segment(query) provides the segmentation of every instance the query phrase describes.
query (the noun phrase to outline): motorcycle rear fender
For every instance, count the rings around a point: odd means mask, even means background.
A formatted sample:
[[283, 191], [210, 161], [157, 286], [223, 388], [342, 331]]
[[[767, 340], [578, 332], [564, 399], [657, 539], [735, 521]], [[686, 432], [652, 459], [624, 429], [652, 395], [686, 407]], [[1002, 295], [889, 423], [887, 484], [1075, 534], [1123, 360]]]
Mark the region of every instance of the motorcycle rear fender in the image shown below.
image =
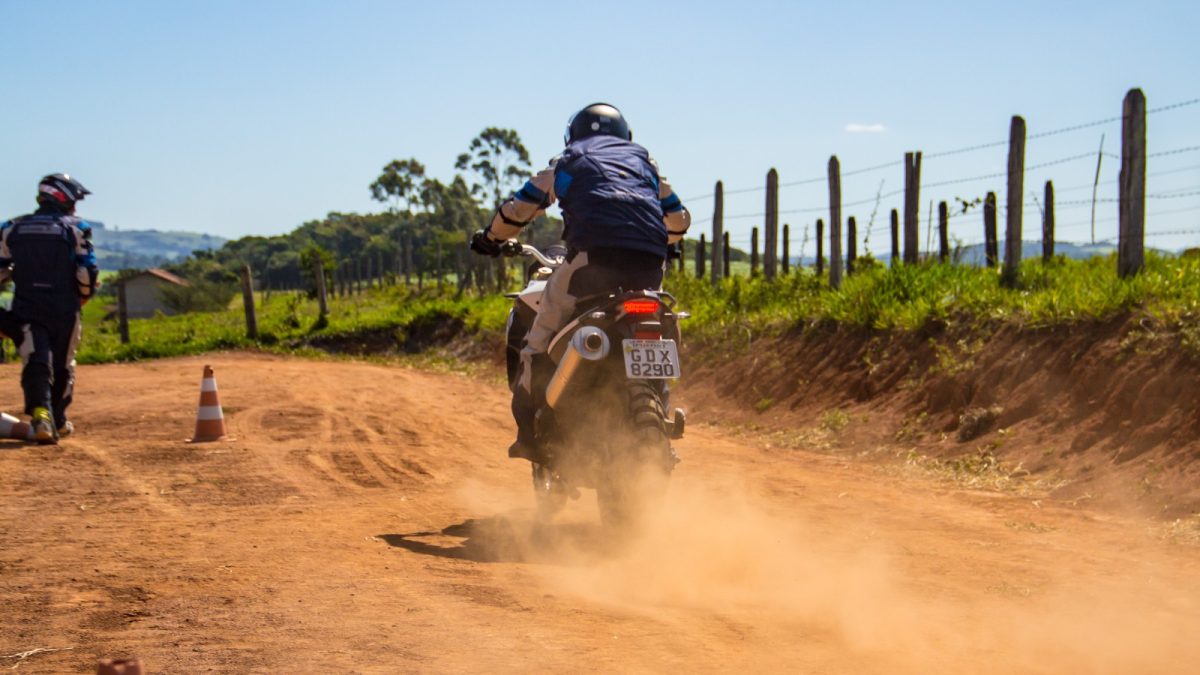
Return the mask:
[[551, 342], [548, 352], [552, 360], [556, 363], [560, 361], [570, 342], [571, 337], [579, 327], [587, 325], [598, 326], [616, 340], [635, 337], [636, 324], [654, 320], [648, 316], [637, 318], [624, 314], [620, 307], [624, 300], [641, 297], [651, 297], [663, 303], [657, 315], [661, 324], [661, 338], [681, 341], [677, 319], [666, 300], [673, 304], [673, 297], [663, 292], [647, 291], [632, 291], [619, 294], [580, 299], [579, 306], [585, 307], [578, 316], [557, 333]]

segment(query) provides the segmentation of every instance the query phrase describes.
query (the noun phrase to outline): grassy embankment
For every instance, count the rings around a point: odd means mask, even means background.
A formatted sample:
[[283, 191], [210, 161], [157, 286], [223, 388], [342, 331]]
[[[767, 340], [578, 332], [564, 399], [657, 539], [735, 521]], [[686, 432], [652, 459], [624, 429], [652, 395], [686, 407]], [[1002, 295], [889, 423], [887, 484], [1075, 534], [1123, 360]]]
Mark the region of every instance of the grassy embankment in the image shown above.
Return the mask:
[[[1025, 261], [1017, 289], [1004, 288], [996, 271], [955, 265], [926, 265], [889, 269], [877, 264], [846, 278], [840, 291], [833, 291], [807, 269], [768, 284], [759, 278], [732, 277], [716, 288], [687, 274], [672, 274], [666, 285], [693, 316], [685, 328], [691, 336], [714, 341], [733, 334], [782, 332], [802, 322], [825, 322], [848, 327], [906, 331], [918, 330], [934, 321], [967, 329], [976, 324], [1012, 323], [1033, 328], [1112, 319], [1129, 313], [1144, 313], [1160, 325], [1178, 332], [1185, 347], [1200, 351], [1200, 257], [1170, 258], [1150, 255], [1144, 273], [1127, 280], [1117, 279], [1113, 259]], [[85, 339], [78, 359], [85, 364], [199, 353], [216, 349], [254, 347], [283, 352], [305, 352], [314, 338], [328, 339], [384, 330], [402, 331], [420, 319], [446, 315], [461, 319], [468, 331], [500, 331], [509, 302], [499, 295], [453, 297], [452, 290], [420, 292], [394, 286], [344, 298], [331, 298], [328, 325], [316, 329], [317, 302], [297, 294], [274, 294], [259, 301], [259, 341], [247, 341], [240, 297], [226, 311], [130, 321], [131, 344], [120, 346], [115, 320], [102, 320], [104, 308], [99, 301], [85, 308]]]
[[84, 310], [84, 338], [78, 357], [80, 363], [103, 363], [195, 354], [221, 349], [256, 348], [283, 353], [310, 353], [309, 341], [318, 338], [328, 340], [384, 330], [401, 331], [421, 318], [443, 315], [461, 318], [468, 331], [498, 331], [503, 327], [509, 301], [500, 296], [454, 298], [450, 291], [439, 293], [433, 288], [420, 293], [397, 286], [375, 289], [347, 297], [329, 299], [329, 314], [325, 327], [317, 326], [318, 303], [300, 292], [256, 294], [259, 340], [248, 340], [240, 294], [223, 312], [199, 313], [130, 320], [130, 344], [121, 346], [116, 318], [103, 319], [107, 309], [98, 302], [89, 304]]

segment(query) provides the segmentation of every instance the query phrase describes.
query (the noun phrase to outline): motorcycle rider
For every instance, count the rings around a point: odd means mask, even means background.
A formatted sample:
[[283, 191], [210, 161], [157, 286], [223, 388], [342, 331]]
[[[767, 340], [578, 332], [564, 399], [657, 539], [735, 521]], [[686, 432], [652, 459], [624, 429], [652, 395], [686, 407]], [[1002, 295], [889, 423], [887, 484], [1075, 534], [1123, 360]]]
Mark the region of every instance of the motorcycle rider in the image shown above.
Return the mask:
[[645, 148], [632, 142], [632, 132], [618, 108], [606, 103], [593, 103], [569, 118], [564, 140], [566, 149], [498, 208], [488, 227], [473, 234], [470, 248], [479, 254], [499, 256], [502, 242], [517, 236], [523, 228], [557, 201], [562, 209], [564, 224], [563, 238], [569, 248], [565, 263], [554, 271], [547, 283], [521, 353], [521, 376], [513, 394], [512, 411], [518, 428], [517, 439], [509, 449], [509, 455], [541, 463], [544, 459], [536, 442], [534, 418], [543, 401], [545, 387], [554, 367], [547, 353], [552, 339], [572, 318], [578, 298], [619, 290], [660, 289], [670, 243], [680, 241], [690, 226], [690, 215]]
[[11, 327], [4, 330], [15, 342], [24, 364], [21, 381], [25, 399], [25, 412], [30, 415], [37, 441], [42, 444], [56, 444], [59, 436], [71, 433], [74, 427], [65, 414], [72, 400], [76, 350], [81, 335], [80, 309], [98, 287], [98, 273], [89, 222], [74, 216], [76, 203], [90, 193], [78, 180], [66, 174], [46, 175], [38, 185], [37, 209], [34, 213], [15, 218], [0, 225], [0, 278], [11, 278], [15, 285], [10, 318], [5, 316]]

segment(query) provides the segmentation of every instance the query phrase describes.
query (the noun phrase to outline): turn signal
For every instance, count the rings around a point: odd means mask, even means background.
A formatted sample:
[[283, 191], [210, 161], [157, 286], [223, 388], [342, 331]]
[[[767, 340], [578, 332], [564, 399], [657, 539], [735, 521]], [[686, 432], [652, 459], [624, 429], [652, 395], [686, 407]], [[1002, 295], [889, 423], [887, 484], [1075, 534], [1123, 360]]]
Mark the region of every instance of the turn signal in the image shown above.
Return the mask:
[[623, 305], [623, 309], [626, 314], [653, 314], [657, 312], [660, 305], [659, 301], [652, 299], [640, 298], [638, 299], [632, 299], [624, 301]]

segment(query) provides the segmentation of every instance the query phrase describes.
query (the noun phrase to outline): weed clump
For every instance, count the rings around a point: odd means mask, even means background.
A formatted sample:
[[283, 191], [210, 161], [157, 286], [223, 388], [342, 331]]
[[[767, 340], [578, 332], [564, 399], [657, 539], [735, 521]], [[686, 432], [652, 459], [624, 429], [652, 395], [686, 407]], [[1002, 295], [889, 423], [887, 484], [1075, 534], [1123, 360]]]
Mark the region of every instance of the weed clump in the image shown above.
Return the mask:
[[967, 409], [960, 417], [956, 437], [959, 442], [966, 442], [977, 438], [991, 429], [1003, 411], [1002, 407], [994, 405], [987, 408], [978, 407]]

